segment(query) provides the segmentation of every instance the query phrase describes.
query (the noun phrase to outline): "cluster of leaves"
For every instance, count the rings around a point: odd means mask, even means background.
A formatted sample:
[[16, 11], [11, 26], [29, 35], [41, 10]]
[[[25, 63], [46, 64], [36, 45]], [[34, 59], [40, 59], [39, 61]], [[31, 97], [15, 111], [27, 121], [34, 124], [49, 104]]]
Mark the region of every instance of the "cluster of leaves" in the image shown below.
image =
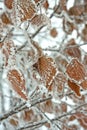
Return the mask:
[[[1, 108], [0, 113], [1, 114], [0, 119], [3, 128], [10, 129], [14, 129], [21, 130], [25, 129], [34, 130], [41, 130], [43, 126], [45, 128], [48, 130], [74, 130], [87, 129], [87, 118], [86, 111], [87, 103], [86, 99], [87, 91], [87, 55], [85, 51], [80, 47], [86, 44], [87, 40], [87, 25], [86, 21], [87, 5], [86, 0], [79, 2], [79, 0], [74, 0], [73, 6], [68, 9], [68, 4], [69, 0], [54, 1], [51, 7], [51, 0], [25, 0], [7, 0], [3, 0], [3, 8], [1, 8], [0, 21], [0, 52], [1, 56], [0, 63], [0, 104]], [[47, 46], [46, 50], [42, 45], [42, 42], [50, 42], [48, 41], [54, 42], [55, 46], [51, 48]], [[57, 23], [53, 24], [55, 20], [61, 20], [61, 27]], [[61, 30], [64, 34], [59, 42], [60, 37], [59, 37]], [[75, 31], [76, 37], [74, 38], [72, 34], [74, 33]], [[5, 105], [8, 105], [7, 112], [5, 106]], [[8, 97], [8, 101], [6, 104], [6, 101]], [[53, 12], [50, 14], [51, 10]], [[4, 94], [6, 90], [6, 95]], [[48, 53], [47, 55], [45, 51]]]

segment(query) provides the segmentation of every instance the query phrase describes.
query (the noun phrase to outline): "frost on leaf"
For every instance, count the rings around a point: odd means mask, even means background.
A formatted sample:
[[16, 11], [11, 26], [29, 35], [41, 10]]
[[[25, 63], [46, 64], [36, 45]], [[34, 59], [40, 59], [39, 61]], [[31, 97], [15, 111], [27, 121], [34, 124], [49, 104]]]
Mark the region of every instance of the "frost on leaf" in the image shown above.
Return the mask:
[[8, 62], [12, 62], [10, 61], [9, 60], [10, 57], [15, 60], [14, 58], [16, 58], [14, 56], [16, 47], [15, 46], [13, 41], [9, 40], [10, 41], [6, 40], [3, 44], [2, 42], [1, 50], [2, 48], [2, 53], [4, 54], [5, 58], [5, 66], [6, 66], [10, 63]]
[[86, 130], [87, 128], [87, 115], [81, 112], [77, 112], [70, 117], [70, 121], [76, 120], [77, 119], [80, 124], [80, 126], [82, 126], [84, 130]]
[[38, 71], [41, 76], [43, 81], [48, 89], [49, 89], [49, 87], [52, 83], [57, 73], [57, 69], [53, 60], [53, 59], [47, 56], [43, 55], [43, 56], [39, 58], [37, 64], [36, 62], [36, 67]]
[[46, 25], [50, 26], [50, 20], [47, 16], [43, 14], [38, 14], [40, 15], [36, 15], [32, 18], [31, 23], [32, 25], [39, 28], [40, 27]]
[[1, 14], [1, 19], [4, 24], [11, 24], [11, 20], [9, 18], [8, 14], [5, 12]]
[[[61, 71], [65, 70], [68, 63], [68, 62], [65, 56], [64, 56], [60, 54], [61, 55], [58, 55], [55, 59], [56, 64], [59, 70]], [[61, 66], [62, 66], [62, 67], [61, 68]]]
[[68, 13], [70, 14], [68, 15], [73, 15], [78, 16], [82, 15], [82, 14], [84, 11], [84, 6], [82, 5], [77, 5], [75, 6], [74, 6], [70, 8]]
[[80, 85], [81, 85], [81, 87], [85, 90], [87, 90], [87, 79], [83, 81], [82, 81]]
[[28, 110], [30, 109], [26, 110], [25, 110], [23, 114], [23, 120], [27, 122], [28, 121], [33, 121], [35, 117], [34, 116], [34, 111], [32, 109]]
[[18, 117], [15, 115], [9, 119], [9, 122], [12, 126], [16, 126], [14, 127], [18, 126], [19, 122], [18, 121]]
[[87, 74], [86, 75], [86, 70], [84, 66], [84, 65], [75, 58], [73, 59], [72, 59], [70, 63], [67, 65], [66, 72], [71, 79], [73, 80], [80, 81], [84, 80]]
[[23, 74], [21, 73], [22, 72], [16, 69], [11, 69], [13, 70], [9, 70], [7, 74], [7, 78], [11, 84], [13, 91], [14, 89], [16, 93], [20, 95], [23, 99], [27, 100], [28, 98], [27, 97], [25, 84], [25, 80]]
[[81, 52], [79, 48], [75, 42], [74, 38], [73, 40], [72, 38], [65, 46], [65, 50], [64, 51], [67, 56], [72, 56], [70, 57], [79, 58], [77, 59], [81, 60]]
[[4, 0], [4, 2], [5, 6], [9, 9], [12, 9], [12, 4], [14, 0]]
[[80, 91], [80, 86], [78, 86], [75, 82], [68, 79], [68, 86], [74, 91], [76, 95], [80, 97], [81, 96]]
[[54, 80], [53, 85], [54, 95], [56, 93], [60, 94], [61, 92], [62, 94], [65, 86], [66, 81], [67, 82], [65, 75], [61, 72], [58, 72], [58, 73]]
[[13, 8], [12, 6], [12, 12], [11, 16], [14, 24], [17, 23], [15, 24], [20, 24], [25, 21], [27, 20], [31, 20], [35, 15], [37, 13], [37, 9], [34, 2], [31, 1], [33, 0], [26, 0], [26, 2], [23, 0], [14, 0], [13, 5], [12, 3]]

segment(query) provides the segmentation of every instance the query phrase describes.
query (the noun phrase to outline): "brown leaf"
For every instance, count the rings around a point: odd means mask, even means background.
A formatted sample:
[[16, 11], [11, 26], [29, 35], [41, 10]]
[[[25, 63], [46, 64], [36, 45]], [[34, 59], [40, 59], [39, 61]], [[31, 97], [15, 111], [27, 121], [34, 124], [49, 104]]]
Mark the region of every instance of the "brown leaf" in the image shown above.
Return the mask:
[[84, 6], [82, 5], [76, 5], [78, 6], [74, 6], [70, 8], [68, 12], [70, 16], [71, 15], [80, 16], [83, 14], [84, 10]]
[[62, 112], [67, 112], [67, 104], [64, 102], [61, 103], [61, 108]]
[[18, 119], [15, 115], [15, 117], [12, 117], [9, 121], [10, 124], [14, 126], [18, 126], [18, 122], [19, 124]]
[[75, 25], [73, 24], [75, 23], [70, 22], [65, 19], [63, 19], [63, 29], [65, 33], [70, 34], [72, 33], [74, 29], [76, 29]]
[[57, 69], [54, 62], [52, 58], [44, 55], [41, 57], [40, 57], [37, 63], [37, 67], [36, 65], [38, 71], [42, 78], [47, 88], [49, 89], [49, 87], [52, 83], [57, 73]]
[[4, 24], [11, 24], [11, 22], [6, 12], [5, 12], [1, 14], [1, 19]]
[[78, 81], [85, 80], [83, 79], [87, 76], [86, 71], [86, 70], [83, 64], [76, 59], [74, 59], [76, 58], [72, 59], [70, 63], [67, 65], [66, 72], [71, 79]]
[[57, 37], [58, 33], [56, 29], [57, 28], [53, 28], [50, 30], [50, 34], [53, 38]]
[[48, 0], [45, 0], [43, 4], [43, 6], [46, 10], [50, 7], [49, 6]]
[[[6, 67], [9, 63], [8, 62], [9, 57], [12, 56], [14, 60], [15, 48], [16, 50], [16, 48], [13, 41], [9, 40], [10, 41], [7, 40], [3, 43], [2, 44], [1, 49], [2, 47], [2, 52], [5, 56], [5, 65]], [[10, 60], [10, 62], [11, 62], [11, 61]]]
[[87, 80], [83, 80], [85, 81], [82, 81], [80, 85], [81, 85], [81, 87], [85, 90], [87, 90]]
[[65, 48], [64, 53], [65, 53], [69, 56], [76, 58], [79, 58], [77, 59], [81, 60], [81, 52], [74, 39], [71, 39], [65, 46]]
[[79, 121], [80, 125], [85, 129], [87, 129], [87, 115], [83, 114], [85, 113], [78, 112], [74, 114], [75, 118]]
[[16, 23], [17, 24], [18, 23], [19, 24], [27, 20], [31, 20], [35, 15], [37, 13], [37, 9], [33, 1], [32, 3], [32, 0], [26, 0], [26, 2], [23, 0], [18, 0], [13, 2], [13, 4], [12, 8], [13, 6], [11, 15], [14, 25]]
[[[62, 71], [65, 69], [66, 69], [66, 67], [68, 63], [68, 62], [65, 56], [61, 55], [58, 55], [55, 59], [55, 61], [59, 70]], [[61, 68], [61, 66], [62, 66], [62, 67]]]
[[12, 4], [14, 0], [4, 0], [4, 2], [5, 6], [9, 9], [12, 9]]
[[53, 82], [54, 84], [53, 91], [54, 89], [54, 95], [56, 91], [57, 92], [59, 93], [57, 94], [63, 93], [63, 92], [65, 85], [66, 81], [67, 82], [65, 75], [61, 72], [59, 72], [55, 78]]
[[25, 82], [24, 76], [23, 76], [22, 72], [16, 69], [13, 69], [9, 70], [7, 74], [7, 78], [11, 84], [13, 90], [15, 90], [15, 92], [19, 94], [23, 99], [27, 100], [28, 99], [26, 91]]
[[36, 15], [32, 18], [31, 23], [32, 25], [39, 28], [40, 27], [46, 25], [50, 25], [50, 20], [47, 16], [43, 14], [38, 14], [40, 15]]
[[75, 82], [68, 79], [68, 86], [74, 91], [77, 96], [81, 96], [80, 91], [80, 86], [78, 86]]
[[67, 0], [60, 0], [60, 3], [61, 9], [67, 11]]
[[32, 121], [34, 118], [34, 113], [32, 109], [28, 110], [25, 110], [23, 114], [23, 120], [26, 121]]

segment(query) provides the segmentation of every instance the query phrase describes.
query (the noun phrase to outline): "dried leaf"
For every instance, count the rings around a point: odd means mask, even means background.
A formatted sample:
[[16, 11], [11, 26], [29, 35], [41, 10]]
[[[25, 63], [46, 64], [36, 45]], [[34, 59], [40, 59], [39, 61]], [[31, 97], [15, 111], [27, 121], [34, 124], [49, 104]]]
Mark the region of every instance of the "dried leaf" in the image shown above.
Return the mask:
[[56, 29], [57, 28], [53, 28], [50, 30], [50, 34], [53, 38], [57, 37], [58, 33]]
[[49, 87], [52, 83], [57, 73], [57, 69], [53, 60], [53, 59], [47, 56], [43, 55], [44, 56], [40, 57], [37, 63], [37, 69], [43, 80], [47, 88], [49, 89]]
[[46, 25], [50, 26], [50, 20], [47, 16], [43, 14], [38, 14], [40, 15], [36, 15], [32, 18], [31, 23], [32, 25], [39, 28], [40, 27]]
[[76, 5], [78, 6], [74, 6], [70, 8], [68, 12], [70, 16], [71, 15], [80, 16], [83, 14], [84, 10], [84, 6], [82, 5]]
[[18, 126], [19, 123], [17, 117], [12, 117], [9, 121], [10, 124], [14, 126]]
[[4, 24], [11, 24], [11, 22], [6, 12], [5, 12], [1, 14], [1, 19]]
[[76, 58], [79, 58], [77, 59], [81, 60], [81, 52], [79, 48], [75, 42], [74, 38], [73, 40], [72, 38], [65, 46], [65, 48], [64, 53], [65, 53], [69, 56]]
[[[65, 59], [67, 58], [62, 55], [58, 55], [55, 59], [56, 64], [59, 70], [61, 71], [65, 70], [68, 63], [67, 59]], [[62, 67], [61, 68], [61, 66], [62, 66]]]
[[72, 59], [70, 63], [67, 65], [66, 72], [70, 78], [77, 81], [81, 81], [85, 79], [84, 78], [87, 76], [85, 68], [83, 64], [76, 59], [74, 59], [76, 58]]
[[45, 0], [43, 4], [43, 6], [46, 10], [50, 7], [49, 6], [48, 0]]
[[74, 29], [76, 29], [75, 25], [73, 25], [75, 24], [68, 21], [66, 20], [68, 19], [63, 19], [63, 29], [65, 33], [70, 34], [72, 33]]
[[67, 112], [67, 104], [64, 102], [61, 103], [61, 108], [62, 112]]
[[60, 0], [60, 3], [61, 9], [67, 11], [67, 0]]
[[26, 121], [33, 121], [34, 117], [35, 119], [34, 112], [31, 108], [30, 110], [25, 110], [23, 114], [23, 120]]
[[76, 116], [75, 117], [79, 122], [81, 126], [85, 129], [87, 129], [87, 115], [83, 114], [85, 113], [78, 112], [76, 113], [72, 116]]
[[23, 0], [14, 0], [12, 7], [13, 7], [12, 10], [11, 16], [12, 18], [13, 23], [18, 25], [19, 23], [19, 25], [23, 22], [27, 20], [31, 20], [35, 15], [37, 13], [37, 9], [35, 3], [31, 1], [33, 0], [26, 0], [26, 2]]
[[2, 52], [5, 56], [5, 66], [6, 66], [12, 61], [8, 61], [10, 56], [11, 56], [11, 59], [12, 57], [15, 61], [14, 57], [15, 58], [14, 56], [16, 47], [15, 46], [13, 41], [9, 40], [5, 40], [4, 44], [3, 42], [1, 48], [2, 48]]
[[81, 85], [81, 87], [85, 90], [87, 90], [87, 80], [83, 80], [85, 81], [82, 81], [80, 85]]
[[74, 91], [76, 95], [80, 97], [81, 96], [80, 91], [80, 86], [78, 86], [75, 82], [68, 79], [68, 86]]
[[4, 0], [4, 2], [5, 6], [9, 9], [12, 9], [12, 4], [14, 0]]
[[19, 94], [23, 99], [27, 100], [28, 99], [26, 91], [25, 82], [24, 76], [23, 76], [22, 72], [16, 69], [13, 69], [9, 70], [7, 74], [7, 78], [11, 85], [13, 90], [15, 90], [15, 92]]
[[63, 92], [65, 85], [66, 81], [67, 82], [65, 75], [61, 72], [59, 72], [55, 78], [53, 84], [54, 82], [54, 88], [53, 86], [54, 91], [54, 95], [56, 91], [58, 94], [63, 93]]

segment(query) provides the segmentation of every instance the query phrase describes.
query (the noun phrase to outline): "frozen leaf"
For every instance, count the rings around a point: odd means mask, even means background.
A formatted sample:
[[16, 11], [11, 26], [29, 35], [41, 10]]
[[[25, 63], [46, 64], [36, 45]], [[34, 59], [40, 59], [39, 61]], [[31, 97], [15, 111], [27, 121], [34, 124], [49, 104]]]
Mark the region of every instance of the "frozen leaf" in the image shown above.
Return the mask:
[[41, 5], [47, 10], [49, 6], [48, 0], [34, 0], [36, 4], [41, 6]]
[[14, 126], [18, 126], [19, 122], [18, 121], [18, 117], [14, 116], [9, 120], [9, 123]]
[[53, 102], [50, 100], [49, 100], [44, 103], [39, 105], [40, 109], [45, 112], [50, 113], [54, 112], [53, 111]]
[[58, 94], [59, 94], [63, 92], [65, 85], [65, 84], [67, 81], [65, 76], [62, 72], [58, 72], [57, 76], [55, 78], [53, 84], [54, 82], [54, 88], [53, 86], [54, 91], [54, 95], [56, 91]]
[[85, 79], [85, 80], [80, 83], [82, 84], [80, 84], [83, 89], [87, 90], [87, 79]]
[[37, 9], [35, 3], [31, 1], [33, 0], [26, 0], [26, 2], [23, 0], [14, 0], [12, 7], [12, 11], [11, 15], [13, 23], [18, 25], [19, 23], [19, 25], [23, 22], [27, 20], [31, 20], [35, 15], [37, 13]]
[[78, 120], [81, 126], [85, 129], [87, 129], [87, 115], [83, 113], [79, 112], [76, 113], [72, 116], [76, 117], [74, 118]]
[[19, 94], [21, 97], [22, 98], [26, 100], [28, 99], [26, 91], [25, 82], [24, 76], [23, 76], [22, 72], [16, 69], [12, 69], [10, 70], [9, 70], [7, 74], [7, 78], [11, 85], [13, 90], [15, 90], [15, 92]]
[[35, 118], [34, 113], [35, 112], [31, 109], [29, 110], [25, 110], [23, 114], [23, 120], [26, 121], [31, 121]]
[[15, 56], [15, 50], [16, 48], [13, 41], [9, 40], [6, 40], [3, 44], [2, 42], [1, 50], [2, 48], [2, 52], [5, 56], [5, 66], [6, 66], [10, 63], [7, 63], [12, 61], [8, 61], [9, 57], [12, 56], [11, 59], [12, 57], [15, 61], [14, 57], [15, 59], [14, 54]]
[[80, 86], [78, 86], [75, 82], [68, 79], [68, 86], [74, 91], [76, 95], [80, 97], [81, 96], [80, 91]]
[[67, 55], [72, 57], [77, 58], [80, 60], [81, 60], [81, 52], [79, 48], [75, 42], [74, 38], [73, 40], [72, 38], [65, 46], [65, 50], [64, 51]]
[[36, 66], [37, 64], [37, 69], [43, 80], [47, 88], [49, 89], [49, 87], [52, 83], [57, 73], [57, 69], [55, 64], [52, 58], [44, 55], [43, 56], [39, 58], [37, 63]]
[[43, 14], [38, 14], [40, 15], [36, 15], [32, 18], [31, 23], [32, 25], [39, 28], [40, 27], [46, 25], [50, 26], [50, 20], [47, 16]]
[[12, 4], [14, 0], [4, 0], [4, 2], [5, 6], [9, 9], [12, 9]]
[[[68, 62], [65, 56], [61, 55], [58, 55], [55, 59], [55, 61], [59, 70], [62, 71], [65, 69], [66, 69], [66, 67], [68, 63]], [[61, 66], [62, 66], [62, 67], [61, 68]]]
[[60, 3], [61, 9], [67, 11], [67, 0], [60, 0]]
[[76, 5], [78, 6], [74, 6], [70, 8], [68, 13], [70, 14], [68, 15], [73, 15], [78, 16], [82, 15], [84, 11], [84, 6], [80, 5]]
[[85, 80], [83, 79], [87, 76], [86, 71], [86, 70], [83, 64], [76, 59], [74, 59], [76, 58], [72, 59], [70, 63], [67, 65], [66, 72], [70, 78], [77, 81], [80, 81]]
[[46, 10], [50, 7], [49, 6], [48, 0], [45, 0], [43, 4], [43, 6]]
[[67, 104], [64, 102], [61, 103], [61, 108], [62, 112], [67, 112]]
[[11, 24], [11, 20], [9, 18], [8, 14], [5, 12], [1, 14], [1, 19], [4, 24]]
[[53, 38], [57, 37], [58, 33], [56, 29], [57, 28], [53, 28], [50, 30], [50, 34]]
[[65, 33], [70, 34], [72, 33], [74, 29], [76, 29], [75, 25], [73, 25], [75, 24], [66, 20], [68, 19], [63, 19], [63, 29]]

